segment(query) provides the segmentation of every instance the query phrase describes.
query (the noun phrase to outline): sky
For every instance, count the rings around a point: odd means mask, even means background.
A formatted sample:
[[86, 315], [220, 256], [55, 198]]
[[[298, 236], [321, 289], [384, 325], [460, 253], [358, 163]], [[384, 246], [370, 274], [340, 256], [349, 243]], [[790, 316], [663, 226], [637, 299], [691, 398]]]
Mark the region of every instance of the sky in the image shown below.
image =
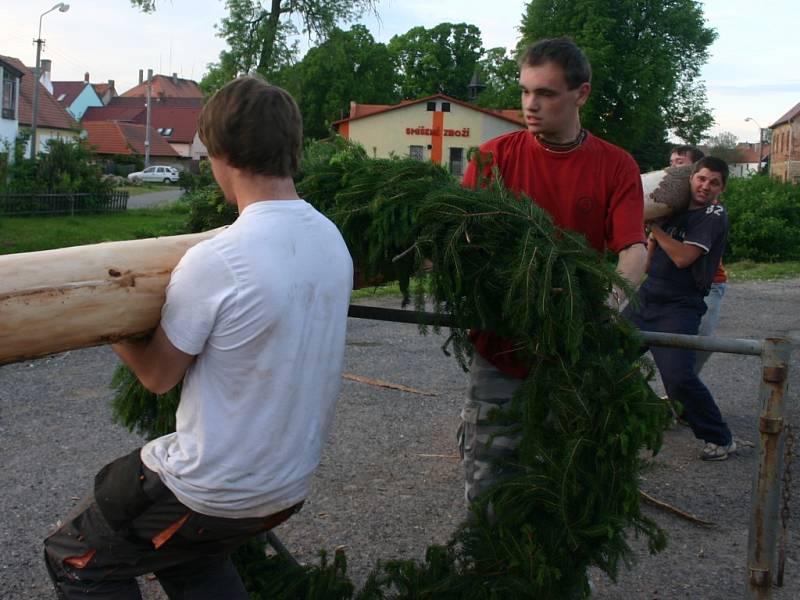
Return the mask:
[[[53, 61], [52, 78], [57, 81], [83, 80], [86, 71], [94, 84], [114, 79], [119, 94], [138, 83], [138, 70], [152, 68], [155, 73], [173, 74], [199, 81], [210, 62], [214, 62], [226, 44], [216, 36], [214, 26], [226, 13], [224, 0], [159, 0], [157, 13], [144, 14], [131, 6], [129, 0], [71, 0], [68, 12], [53, 11], [42, 18], [42, 37], [46, 42], [42, 57]], [[768, 127], [800, 101], [800, 38], [796, 32], [800, 16], [800, 3], [796, 0], [702, 0], [707, 24], [716, 30], [719, 36], [710, 49], [710, 59], [701, 71], [716, 124], [709, 133], [732, 132], [741, 141], [758, 141], [758, 127]], [[480, 28], [485, 48], [515, 46], [519, 37], [518, 28], [527, 2], [515, 0], [380, 0], [378, 6], [379, 19], [370, 14], [360, 19], [382, 43], [418, 25], [432, 27], [441, 22], [468, 22]], [[0, 25], [0, 54], [18, 57], [27, 65], [35, 64], [35, 45], [40, 15], [57, 3], [53, 0], [0, 0], [3, 10]], [[301, 39], [302, 47], [309, 46], [306, 38]], [[592, 65], [596, 73], [603, 66]]]

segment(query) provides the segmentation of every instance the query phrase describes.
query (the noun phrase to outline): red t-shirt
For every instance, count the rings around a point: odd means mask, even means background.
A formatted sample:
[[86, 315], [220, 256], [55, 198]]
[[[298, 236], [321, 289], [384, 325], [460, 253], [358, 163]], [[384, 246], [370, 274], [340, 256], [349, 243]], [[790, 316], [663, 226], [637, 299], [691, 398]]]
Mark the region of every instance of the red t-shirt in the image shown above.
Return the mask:
[[[485, 176], [489, 175], [493, 166], [497, 166], [507, 188], [527, 195], [551, 215], [558, 226], [584, 234], [591, 246], [602, 253], [608, 249], [616, 253], [633, 244], [645, 242], [643, 222], [643, 192], [639, 168], [631, 156], [620, 148], [589, 134], [580, 146], [570, 152], [557, 152], [546, 149], [527, 129], [503, 135], [487, 142], [480, 147], [485, 167]], [[528, 366], [520, 363], [509, 349], [511, 344], [486, 331], [474, 331], [469, 335], [478, 353], [506, 374], [521, 378], [527, 376]], [[477, 164], [471, 160], [462, 180], [463, 187], [474, 187], [477, 179]]]

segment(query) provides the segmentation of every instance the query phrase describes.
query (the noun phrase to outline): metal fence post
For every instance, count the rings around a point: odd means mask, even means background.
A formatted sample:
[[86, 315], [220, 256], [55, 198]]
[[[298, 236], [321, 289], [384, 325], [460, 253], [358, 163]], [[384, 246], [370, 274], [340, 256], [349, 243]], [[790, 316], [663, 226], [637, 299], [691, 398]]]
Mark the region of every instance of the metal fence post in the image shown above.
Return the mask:
[[748, 545], [748, 561], [746, 597], [750, 599], [764, 600], [772, 597], [773, 568], [776, 552], [776, 543], [779, 520], [779, 506], [784, 438], [784, 399], [788, 385], [788, 372], [792, 346], [788, 340], [779, 338], [766, 338], [764, 342], [762, 354], [762, 379], [759, 396], [762, 410], [759, 421], [759, 461], [753, 485]]

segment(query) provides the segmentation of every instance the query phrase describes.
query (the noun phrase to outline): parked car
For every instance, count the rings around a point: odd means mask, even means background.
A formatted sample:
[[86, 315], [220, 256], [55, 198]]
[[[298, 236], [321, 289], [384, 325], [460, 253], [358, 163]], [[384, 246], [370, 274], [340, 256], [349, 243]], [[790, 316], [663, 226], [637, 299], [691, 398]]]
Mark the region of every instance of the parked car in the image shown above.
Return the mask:
[[179, 174], [177, 168], [166, 166], [151, 166], [146, 168], [142, 171], [129, 173], [127, 177], [130, 182], [156, 182], [173, 183], [177, 182], [179, 178]]

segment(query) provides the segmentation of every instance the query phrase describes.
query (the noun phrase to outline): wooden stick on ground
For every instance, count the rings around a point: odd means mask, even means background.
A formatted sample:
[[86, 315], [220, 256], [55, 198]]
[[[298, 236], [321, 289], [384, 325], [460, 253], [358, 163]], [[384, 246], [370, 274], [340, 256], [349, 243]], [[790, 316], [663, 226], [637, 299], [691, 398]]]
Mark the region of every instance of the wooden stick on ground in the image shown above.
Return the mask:
[[434, 392], [429, 392], [406, 386], [401, 384], [397, 384], [382, 380], [370, 378], [345, 372], [341, 375], [344, 379], [378, 387], [381, 387], [420, 395], [431, 396], [437, 396], [438, 394]]
[[660, 500], [641, 490], [639, 492], [641, 497], [648, 503], [656, 507], [676, 515], [684, 519], [704, 527], [713, 527], [717, 524], [703, 519], [677, 508], [670, 504]]

